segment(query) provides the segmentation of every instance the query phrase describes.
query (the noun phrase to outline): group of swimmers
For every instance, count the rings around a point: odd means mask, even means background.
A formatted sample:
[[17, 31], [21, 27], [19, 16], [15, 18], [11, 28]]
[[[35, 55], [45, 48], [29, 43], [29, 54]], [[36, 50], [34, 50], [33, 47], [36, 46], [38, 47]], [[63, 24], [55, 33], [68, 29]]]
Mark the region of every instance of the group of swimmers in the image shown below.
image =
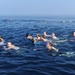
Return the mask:
[[56, 50], [54, 51], [58, 52], [58, 48], [57, 50], [56, 48], [52, 46], [52, 41], [49, 39], [47, 38], [51, 38], [53, 40], [59, 40], [55, 35], [55, 33], [53, 33], [50, 35], [49, 35], [45, 32], [44, 32], [42, 37], [40, 34], [36, 34], [36, 37], [32, 37], [29, 33], [26, 33], [27, 40], [28, 39], [29, 39], [35, 44], [37, 44], [42, 41], [44, 43], [45, 41], [45, 45], [48, 50]]
[[[58, 41], [60, 39], [56, 37], [55, 33], [53, 33], [50, 35], [49, 35], [45, 32], [44, 31], [43, 36], [39, 34], [36, 34], [36, 37], [32, 37], [29, 33], [26, 33], [26, 38], [32, 41], [32, 43], [36, 45], [37, 44], [41, 44], [38, 42], [40, 42], [44, 43], [46, 48], [50, 51], [51, 50], [56, 50], [54, 51], [58, 52], [58, 49], [52, 46], [52, 44], [54, 40]], [[16, 50], [21, 49], [19, 47], [14, 45], [10, 42], [9, 42], [6, 44], [4, 39], [0, 36], [0, 46], [4, 46], [4, 49], [7, 50], [15, 49]], [[75, 37], [75, 32], [73, 32], [73, 36]], [[72, 39], [71, 41], [73, 41]]]
[[[58, 52], [58, 49], [52, 46], [53, 42], [55, 41], [59, 41], [59, 40], [61, 41], [59, 42], [64, 42], [68, 40], [62, 40], [58, 39], [60, 38], [56, 37], [55, 33], [53, 33], [50, 35], [49, 35], [45, 32], [44, 32], [42, 37], [40, 34], [36, 34], [36, 37], [32, 37], [29, 33], [26, 33], [27, 40], [28, 39], [29, 39], [35, 44], [37, 44], [41, 41], [43, 41], [42, 45], [45, 41], [46, 42], [45, 45], [45, 46], [49, 51], [54, 50], [57, 52]], [[75, 32], [73, 32], [73, 36], [75, 37]], [[72, 41], [74, 40], [69, 40]]]

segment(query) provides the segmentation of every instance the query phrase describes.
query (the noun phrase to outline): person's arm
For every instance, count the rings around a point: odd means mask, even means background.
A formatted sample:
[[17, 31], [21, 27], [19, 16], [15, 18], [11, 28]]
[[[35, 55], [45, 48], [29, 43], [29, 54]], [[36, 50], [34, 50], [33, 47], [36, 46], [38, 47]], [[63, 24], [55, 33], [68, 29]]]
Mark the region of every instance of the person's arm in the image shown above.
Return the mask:
[[8, 48], [7, 49], [5, 45], [4, 48], [6, 50], [12, 49], [10, 47]]
[[6, 46], [4, 46], [4, 49], [7, 50]]
[[56, 51], [57, 53], [58, 51], [59, 50], [54, 47], [51, 48]]

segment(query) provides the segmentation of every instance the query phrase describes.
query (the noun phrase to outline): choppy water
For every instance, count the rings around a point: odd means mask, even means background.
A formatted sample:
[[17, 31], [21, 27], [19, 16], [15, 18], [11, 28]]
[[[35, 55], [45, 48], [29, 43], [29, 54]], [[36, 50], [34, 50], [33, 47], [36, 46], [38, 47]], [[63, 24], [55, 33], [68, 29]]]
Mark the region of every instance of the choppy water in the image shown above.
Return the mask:
[[0, 17], [0, 35], [2, 35], [6, 42], [10, 41], [14, 44], [20, 47], [20, 50], [5, 51], [1, 46], [0, 49], [0, 75], [75, 75], [75, 41], [72, 42], [68, 41], [61, 43], [54, 47], [59, 48], [60, 53], [62, 54], [59, 54], [55, 52], [48, 52], [46, 48], [44, 47], [38, 46], [36, 47], [31, 44], [27, 40], [25, 36], [25, 35], [28, 31], [32, 36], [35, 36], [37, 32], [38, 33], [43, 34], [44, 30], [45, 31], [49, 34], [51, 34], [53, 32], [55, 33], [57, 37], [65, 39], [70, 39], [69, 35], [72, 34], [73, 31], [75, 31], [75, 17]]

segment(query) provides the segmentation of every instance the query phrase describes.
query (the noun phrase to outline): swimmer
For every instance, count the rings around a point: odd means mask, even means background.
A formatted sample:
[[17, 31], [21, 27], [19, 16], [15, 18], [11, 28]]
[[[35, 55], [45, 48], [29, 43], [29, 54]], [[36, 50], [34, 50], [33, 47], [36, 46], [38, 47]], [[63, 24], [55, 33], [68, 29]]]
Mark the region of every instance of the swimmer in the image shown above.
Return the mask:
[[14, 45], [10, 42], [7, 43], [7, 44], [7, 48], [5, 45], [4, 48], [6, 50], [14, 49], [17, 50], [20, 48]]
[[53, 40], [58, 40], [58, 39], [55, 35], [55, 33], [51, 33], [53, 34], [51, 35]]
[[48, 42], [46, 45], [46, 47], [49, 51], [52, 50], [56, 50], [54, 51], [58, 52], [58, 49], [54, 48], [51, 43]]
[[40, 41], [44, 41], [44, 37], [39, 34], [36, 34], [37, 39], [35, 40]]
[[[52, 35], [52, 43], [61, 43], [68, 41], [66, 39], [64, 40], [56, 37], [55, 34], [56, 33], [52, 33], [51, 37]], [[56, 45], [57, 45], [58, 44], [56, 44]]]
[[40, 41], [41, 39], [41, 35], [40, 34], [36, 34], [37, 40]]
[[33, 39], [31, 40], [34, 45], [44, 46], [42, 45], [46, 46], [46, 44], [44, 45], [45, 42], [43, 41], [39, 41], [35, 39]]
[[51, 40], [46, 39], [42, 36], [40, 37], [41, 41], [48, 42]]
[[26, 38], [28, 39], [32, 39], [33, 37], [28, 33], [26, 33]]
[[49, 39], [44, 38], [44, 36], [40, 36], [39, 38], [40, 39], [36, 41], [40, 41], [49, 42], [53, 42]]
[[51, 37], [51, 35], [49, 35], [45, 32], [43, 33], [45, 37]]

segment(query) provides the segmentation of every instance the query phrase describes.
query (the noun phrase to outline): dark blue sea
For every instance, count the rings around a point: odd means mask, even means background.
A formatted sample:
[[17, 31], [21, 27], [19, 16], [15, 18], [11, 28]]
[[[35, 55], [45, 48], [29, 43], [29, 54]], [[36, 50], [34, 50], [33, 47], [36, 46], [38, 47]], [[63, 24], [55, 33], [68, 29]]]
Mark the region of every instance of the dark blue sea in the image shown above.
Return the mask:
[[[2, 47], [0, 47], [0, 75], [75, 75], [75, 38], [74, 41], [70, 41], [71, 38], [72, 40], [72, 34], [75, 30], [75, 17], [73, 16], [57, 16], [43, 17], [21, 16], [22, 17], [18, 16], [0, 16], [0, 34], [4, 39], [6, 43], [10, 41], [11, 42], [15, 45], [20, 47], [20, 49], [18, 50], [4, 50], [4, 48]], [[58, 48], [60, 53], [48, 51], [45, 46], [38, 45], [38, 46], [33, 45], [31, 42], [26, 39], [26, 33], [30, 33], [34, 38], [38, 32], [39, 34], [43, 35], [44, 30], [45, 31], [49, 34], [52, 34], [50, 33], [54, 32], [58, 38], [69, 40], [64, 42], [56, 44], [54, 47]]]

